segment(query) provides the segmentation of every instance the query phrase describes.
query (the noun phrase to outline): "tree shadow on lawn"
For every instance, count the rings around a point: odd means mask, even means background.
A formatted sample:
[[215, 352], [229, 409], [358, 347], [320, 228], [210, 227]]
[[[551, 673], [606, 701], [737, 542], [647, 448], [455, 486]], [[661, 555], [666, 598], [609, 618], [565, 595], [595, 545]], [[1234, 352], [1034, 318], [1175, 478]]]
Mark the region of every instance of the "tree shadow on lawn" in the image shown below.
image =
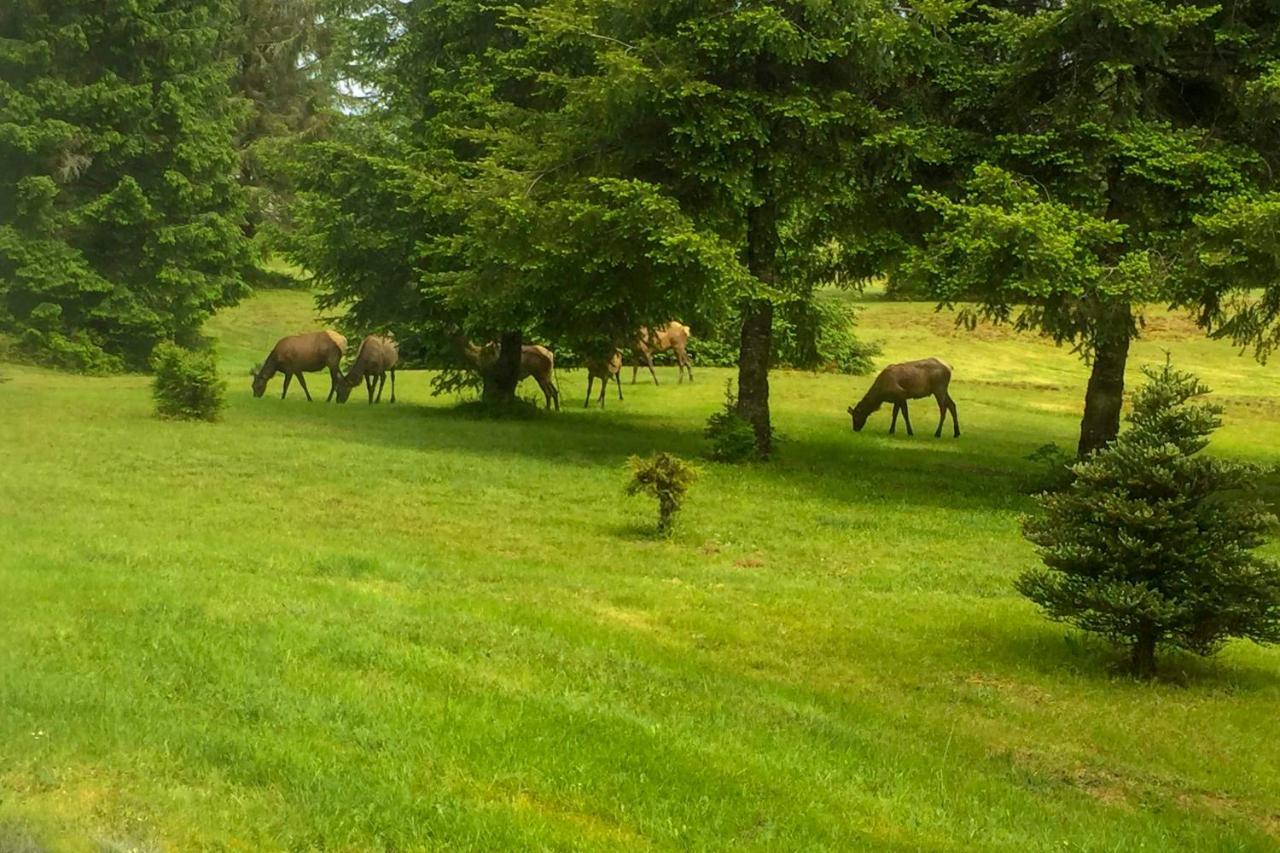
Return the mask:
[[510, 456], [557, 464], [620, 469], [628, 456], [666, 450], [692, 459], [708, 473], [751, 490], [765, 483], [803, 489], [812, 498], [839, 504], [921, 505], [957, 511], [1009, 511], [1027, 506], [1020, 484], [1032, 468], [1015, 448], [1039, 446], [1044, 436], [1003, 432], [998, 443], [926, 435], [890, 437], [852, 436], [847, 429], [826, 431], [826, 418], [802, 420], [797, 438], [783, 440], [777, 458], [766, 464], [725, 465], [705, 459], [707, 444], [699, 428], [687, 419], [634, 412], [569, 411], [519, 420], [486, 419], [464, 409], [399, 404], [395, 407], [362, 408], [371, 415], [337, 418], [317, 408], [315, 417], [323, 419], [326, 430], [339, 432], [343, 441], [405, 448], [417, 451]]
[[1205, 658], [1175, 650], [1162, 651], [1158, 656], [1159, 672], [1153, 683], [1136, 680], [1127, 674], [1128, 655], [1126, 649], [1068, 626], [1047, 621], [1023, 624], [1006, 620], [997, 625], [987, 621], [967, 620], [963, 623], [942, 629], [943, 641], [963, 650], [963, 656], [980, 663], [980, 668], [1007, 676], [1025, 673], [1061, 684], [1067, 677], [1095, 684], [1129, 682], [1137, 686], [1193, 687], [1231, 692], [1259, 692], [1280, 690], [1280, 672], [1232, 656], [1229, 649], [1219, 656]]

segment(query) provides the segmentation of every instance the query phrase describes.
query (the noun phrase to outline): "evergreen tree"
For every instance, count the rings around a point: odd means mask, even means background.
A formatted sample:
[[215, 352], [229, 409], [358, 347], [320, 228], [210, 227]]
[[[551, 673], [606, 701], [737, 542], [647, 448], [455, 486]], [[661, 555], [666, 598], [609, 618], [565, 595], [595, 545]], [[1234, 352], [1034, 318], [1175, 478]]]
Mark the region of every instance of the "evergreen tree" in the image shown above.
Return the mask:
[[1036, 544], [1045, 567], [1025, 572], [1016, 582], [1018, 590], [1042, 607], [1048, 616], [1130, 646], [1133, 673], [1147, 678], [1155, 672], [1155, 651], [1161, 645], [1181, 648], [1202, 655], [1214, 654], [1228, 638], [1243, 637], [1262, 643], [1280, 643], [1280, 565], [1253, 554], [1274, 519], [1258, 501], [1239, 500], [1239, 493], [1249, 493], [1261, 472], [1258, 466], [1203, 456], [1210, 435], [1220, 424], [1220, 407], [1190, 401], [1209, 392], [1195, 377], [1165, 364], [1160, 370], [1144, 369], [1150, 382], [1135, 394], [1129, 428], [1106, 448], [1074, 466], [1075, 480], [1067, 490], [1038, 496], [1040, 512], [1023, 523], [1026, 537]]
[[1079, 348], [1092, 363], [1078, 448], [1082, 456], [1104, 446], [1118, 434], [1129, 343], [1138, 332], [1144, 302], [1196, 305], [1208, 321], [1218, 318], [1224, 292], [1273, 284], [1274, 261], [1251, 267], [1221, 251], [1277, 175], [1276, 40], [1280, 11], [1273, 3], [1159, 2], [1152, 0], [1054, 0], [1042, 3], [994, 2], [972, 5], [952, 28], [950, 63], [939, 81], [951, 92], [945, 111], [966, 138], [957, 185], [921, 196], [938, 223], [911, 269], [928, 293], [945, 302], [976, 301], [978, 314], [1036, 329]]
[[143, 368], [157, 340], [191, 338], [211, 311], [238, 298], [249, 255], [241, 227], [244, 208], [233, 141], [240, 110], [227, 84], [235, 68], [227, 42], [237, 20], [234, 0], [135, 0], [123, 4], [82, 0], [12, 0], [0, 7], [0, 329], [17, 337], [20, 348], [31, 357], [77, 369]]
[[[806, 301], [816, 283], [840, 276], [853, 281], [881, 271], [900, 243], [890, 229], [916, 163], [943, 158], [944, 149], [912, 124], [912, 74], [919, 74], [932, 35], [919, 16], [898, 16], [883, 3], [854, 0], [830, 4], [551, 0], [494, 8], [443, 0], [403, 6], [378, 47], [381, 113], [370, 122], [380, 131], [342, 148], [311, 149], [299, 219], [307, 223], [294, 255], [314, 257], [321, 244], [380, 245], [379, 224], [410, 215], [419, 222], [411, 259], [384, 270], [382, 290], [415, 290], [414, 307], [427, 311], [424, 331], [440, 337], [448, 324], [517, 342], [526, 334], [582, 352], [628, 345], [637, 328], [678, 318], [703, 329], [734, 311], [741, 318], [738, 406], [755, 427], [759, 453], [770, 451], [768, 376], [775, 304]], [[369, 203], [329, 177], [373, 170], [395, 176], [398, 204]], [[369, 297], [372, 287], [352, 295], [353, 264], [335, 252], [324, 253], [334, 264], [317, 271], [335, 301]]]

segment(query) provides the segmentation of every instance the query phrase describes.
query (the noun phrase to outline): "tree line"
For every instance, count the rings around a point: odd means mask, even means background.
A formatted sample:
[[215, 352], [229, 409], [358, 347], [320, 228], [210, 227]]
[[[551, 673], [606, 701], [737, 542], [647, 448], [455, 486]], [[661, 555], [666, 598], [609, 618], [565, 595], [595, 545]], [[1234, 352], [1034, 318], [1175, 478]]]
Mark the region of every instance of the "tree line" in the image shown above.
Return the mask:
[[191, 338], [207, 314], [243, 295], [259, 253], [279, 250], [313, 274], [322, 306], [344, 312], [352, 326], [394, 332], [412, 356], [449, 364], [460, 336], [499, 342], [499, 358], [484, 378], [486, 399], [513, 397], [521, 344], [531, 339], [601, 354], [674, 317], [704, 328], [733, 321], [738, 327], [737, 411], [752, 424], [759, 456], [772, 452], [768, 381], [779, 309], [813, 304], [818, 287], [890, 277], [896, 289], [962, 308], [961, 321], [1008, 321], [1079, 349], [1090, 370], [1078, 451], [1086, 455], [1117, 436], [1128, 348], [1148, 303], [1191, 309], [1207, 331], [1266, 352], [1280, 339], [1276, 185], [1280, 111], [1280, 10], [1265, 2], [838, 0], [817, 3], [710, 0], [519, 0], [502, 6], [443, 0], [383, 4], [312, 0], [140, 0], [127, 4], [16, 1], [0, 9], [0, 328], [20, 350], [75, 368], [137, 367], [159, 340]]

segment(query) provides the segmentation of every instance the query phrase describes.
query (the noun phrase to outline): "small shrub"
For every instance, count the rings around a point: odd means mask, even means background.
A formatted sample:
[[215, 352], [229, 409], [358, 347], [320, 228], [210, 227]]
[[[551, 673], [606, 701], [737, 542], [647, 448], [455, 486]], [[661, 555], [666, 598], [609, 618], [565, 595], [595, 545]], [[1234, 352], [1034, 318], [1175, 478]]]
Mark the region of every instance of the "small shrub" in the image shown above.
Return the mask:
[[743, 462], [756, 457], [755, 435], [751, 423], [736, 412], [736, 396], [733, 390], [733, 380], [726, 380], [725, 400], [722, 410], [714, 413], [708, 418], [704, 432], [705, 437], [711, 441], [711, 447], [707, 455], [714, 461], [733, 463]]
[[214, 355], [211, 351], [191, 351], [170, 343], [160, 343], [153, 352], [152, 365], [154, 370], [153, 391], [157, 414], [164, 418], [216, 421], [225, 405], [226, 382], [219, 376]]
[[1069, 487], [1076, 477], [1073, 468], [1079, 458], [1052, 442], [1042, 446], [1024, 458], [1036, 464], [1035, 470], [1024, 479], [1022, 491], [1026, 494], [1036, 494], [1048, 492], [1059, 492]]
[[626, 463], [633, 477], [626, 487], [627, 495], [645, 494], [658, 499], [658, 532], [669, 536], [674, 527], [675, 517], [680, 509], [687, 491], [697, 476], [697, 469], [686, 461], [672, 454], [661, 452], [647, 458], [631, 456]]
[[1274, 519], [1258, 500], [1240, 500], [1239, 494], [1252, 492], [1263, 470], [1259, 466], [1203, 456], [1210, 434], [1220, 426], [1220, 407], [1190, 401], [1209, 391], [1193, 375], [1174, 370], [1167, 361], [1161, 370], [1145, 369], [1150, 381], [1134, 397], [1129, 427], [1108, 447], [1074, 466], [1075, 480], [1065, 491], [1037, 496], [1040, 512], [1024, 522], [1024, 535], [1036, 545], [1044, 565], [1020, 575], [1015, 587], [1053, 618], [1130, 647], [1132, 673], [1146, 678], [1154, 674], [1157, 647], [1177, 647], [1203, 656], [1215, 653], [1230, 637], [1248, 638], [1260, 643], [1280, 643], [1280, 565], [1254, 554]]

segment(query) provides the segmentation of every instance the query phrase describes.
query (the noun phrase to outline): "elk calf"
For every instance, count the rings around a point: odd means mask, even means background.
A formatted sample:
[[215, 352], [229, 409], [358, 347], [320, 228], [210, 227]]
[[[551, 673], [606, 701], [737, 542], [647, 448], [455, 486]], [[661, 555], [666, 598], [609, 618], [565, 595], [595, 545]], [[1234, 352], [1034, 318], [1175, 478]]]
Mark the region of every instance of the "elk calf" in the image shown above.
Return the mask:
[[611, 380], [616, 380], [619, 400], [623, 399], [620, 374], [622, 367], [622, 354], [620, 350], [615, 350], [612, 356], [607, 360], [601, 358], [589, 357], [583, 360], [588, 373], [588, 384], [584, 409], [590, 405], [592, 384], [598, 377], [601, 381], [599, 404], [603, 410], [608, 385]]
[[890, 365], [880, 372], [871, 387], [857, 405], [847, 408], [852, 420], [852, 429], [856, 432], [861, 430], [869, 416], [887, 402], [892, 402], [894, 407], [889, 434], [895, 433], [897, 418], [900, 410], [909, 436], [913, 434], [908, 415], [907, 400], [934, 396], [940, 410], [940, 421], [934, 436], [939, 438], [949, 410], [952, 417], [955, 438], [960, 436], [956, 406], [948, 391], [951, 374], [951, 367], [935, 357], [921, 360]]

